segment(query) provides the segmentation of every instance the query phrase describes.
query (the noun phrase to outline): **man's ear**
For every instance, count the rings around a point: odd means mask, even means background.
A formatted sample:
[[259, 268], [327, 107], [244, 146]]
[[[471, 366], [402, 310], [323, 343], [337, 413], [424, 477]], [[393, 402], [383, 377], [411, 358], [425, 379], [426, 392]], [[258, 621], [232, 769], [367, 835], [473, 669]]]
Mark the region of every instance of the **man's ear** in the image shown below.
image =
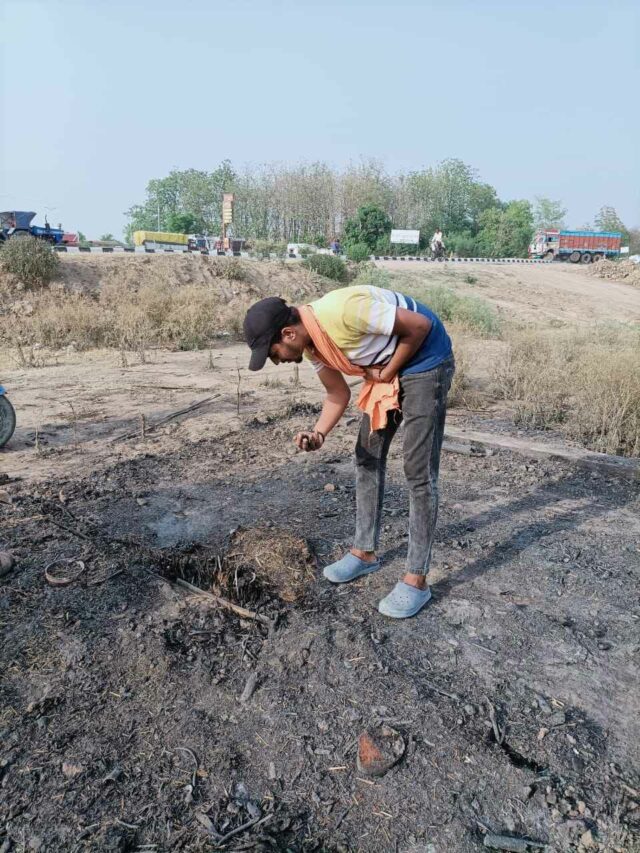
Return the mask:
[[291, 326], [285, 326], [281, 331], [281, 338], [289, 342], [295, 340], [297, 333], [295, 327]]

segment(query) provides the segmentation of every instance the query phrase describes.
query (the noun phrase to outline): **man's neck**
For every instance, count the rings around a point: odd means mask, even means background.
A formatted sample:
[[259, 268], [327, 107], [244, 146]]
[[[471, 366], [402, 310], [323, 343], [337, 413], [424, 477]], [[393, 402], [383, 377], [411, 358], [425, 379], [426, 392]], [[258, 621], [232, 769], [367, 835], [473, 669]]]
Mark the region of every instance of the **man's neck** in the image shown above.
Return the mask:
[[302, 323], [302, 319], [299, 325], [301, 337], [306, 350], [312, 347], [312, 341], [311, 337], [305, 327], [303, 321]]

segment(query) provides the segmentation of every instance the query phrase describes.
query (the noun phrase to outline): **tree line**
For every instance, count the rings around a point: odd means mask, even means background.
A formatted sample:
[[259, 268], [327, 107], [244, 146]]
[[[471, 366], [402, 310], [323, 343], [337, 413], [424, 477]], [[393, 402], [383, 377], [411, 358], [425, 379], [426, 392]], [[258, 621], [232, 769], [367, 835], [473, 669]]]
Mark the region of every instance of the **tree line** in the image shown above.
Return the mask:
[[[545, 198], [501, 200], [493, 186], [481, 180], [476, 170], [458, 159], [448, 159], [431, 168], [391, 175], [375, 160], [364, 161], [339, 171], [322, 162], [291, 165], [273, 164], [236, 170], [228, 160], [211, 172], [192, 169], [171, 171], [167, 177], [149, 180], [144, 201], [128, 209], [127, 240], [135, 230], [172, 231], [218, 235], [221, 230], [221, 193], [234, 192], [235, 200], [233, 235], [242, 238], [276, 244], [298, 242], [324, 246], [335, 236], [344, 236], [348, 221], [356, 219], [361, 208], [375, 208], [385, 215], [390, 227], [420, 229], [422, 249], [426, 248], [436, 227], [443, 229], [447, 249], [461, 256], [495, 256], [514, 257], [526, 255], [527, 247], [536, 228], [564, 227], [566, 212], [561, 202]], [[597, 214], [592, 227], [629, 233], [613, 208], [605, 207]], [[373, 250], [384, 255], [390, 253], [389, 233], [379, 235]], [[415, 251], [415, 247], [395, 247], [394, 252]]]

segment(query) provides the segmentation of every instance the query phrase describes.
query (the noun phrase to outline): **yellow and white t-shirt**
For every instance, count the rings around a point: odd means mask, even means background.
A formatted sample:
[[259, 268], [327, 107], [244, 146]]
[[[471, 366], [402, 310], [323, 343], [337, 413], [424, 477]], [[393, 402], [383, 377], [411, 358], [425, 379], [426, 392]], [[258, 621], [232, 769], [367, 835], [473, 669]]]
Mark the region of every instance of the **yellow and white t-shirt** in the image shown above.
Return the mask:
[[[397, 345], [397, 337], [393, 332], [397, 307], [416, 309], [412, 299], [396, 292], [368, 285], [338, 288], [310, 304], [318, 321], [332, 340], [352, 363], [364, 366], [386, 363], [392, 356]], [[311, 360], [315, 369], [320, 370], [323, 366], [319, 361]]]
[[[398, 342], [398, 336], [393, 334], [397, 307], [425, 315], [431, 321], [431, 329], [420, 348], [403, 368], [400, 374], [418, 373], [430, 370], [452, 355], [451, 341], [439, 317], [428, 308], [411, 297], [401, 293], [369, 285], [338, 288], [310, 304], [318, 321], [328, 335], [351, 362], [364, 367], [387, 364], [395, 352]], [[316, 371], [322, 370], [322, 363], [310, 358]]]

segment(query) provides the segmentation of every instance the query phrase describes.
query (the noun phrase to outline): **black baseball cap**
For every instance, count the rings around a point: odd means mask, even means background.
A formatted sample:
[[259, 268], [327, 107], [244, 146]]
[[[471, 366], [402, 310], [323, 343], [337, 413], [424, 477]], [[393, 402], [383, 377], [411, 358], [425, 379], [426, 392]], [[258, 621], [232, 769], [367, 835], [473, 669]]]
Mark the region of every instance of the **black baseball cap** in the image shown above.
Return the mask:
[[281, 297], [268, 297], [256, 303], [250, 307], [246, 314], [243, 326], [245, 339], [251, 350], [249, 369], [255, 371], [262, 369], [269, 355], [269, 351], [275, 337], [288, 322], [290, 315], [290, 308]]

